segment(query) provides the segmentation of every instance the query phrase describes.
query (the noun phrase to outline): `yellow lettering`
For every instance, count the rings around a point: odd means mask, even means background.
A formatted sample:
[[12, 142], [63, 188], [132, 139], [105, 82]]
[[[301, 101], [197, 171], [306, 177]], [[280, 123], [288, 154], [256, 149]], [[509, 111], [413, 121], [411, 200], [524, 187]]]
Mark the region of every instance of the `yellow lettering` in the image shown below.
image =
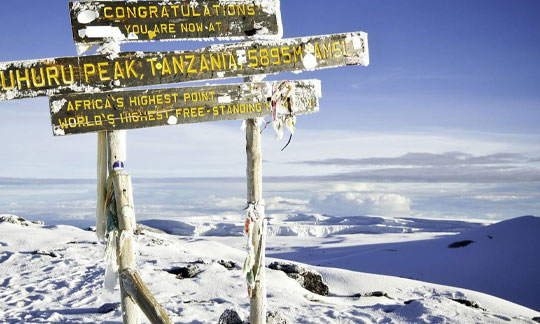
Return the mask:
[[259, 62], [258, 58], [256, 54], [257, 53], [257, 49], [250, 49], [249, 51], [248, 49], [248, 53], [249, 65], [252, 67], [258, 67], [259, 63], [257, 62]]
[[319, 45], [317, 42], [315, 45], [315, 54], [317, 55], [315, 55], [317, 59], [323, 59], [320, 49]]
[[167, 7], [163, 6], [165, 7], [162, 7], [162, 9], [161, 16], [164, 17], [170, 17], [169, 13], [168, 12]]
[[212, 5], [213, 8], [215, 12], [216, 17], [217, 16], [219, 16], [219, 13], [220, 5], [219, 5], [215, 4], [217, 5]]
[[349, 56], [348, 50], [347, 49], [347, 45], [345, 41], [342, 41], [342, 45], [344, 53], [344, 56]]
[[114, 18], [114, 15], [110, 13], [112, 11], [112, 7], [105, 7], [104, 10], [104, 14], [105, 18], [112, 19], [110, 18]]
[[323, 58], [326, 59], [330, 57], [334, 57], [333, 54], [332, 48], [332, 44], [328, 43], [326, 44], [322, 44]]
[[120, 97], [116, 99], [116, 107], [119, 108], [123, 108], [124, 106], [124, 98], [122, 97]]
[[237, 62], [235, 56], [229, 53], [229, 69], [239, 70], [238, 69], [238, 67]]
[[27, 88], [31, 88], [30, 80], [30, 76], [27, 68], [24, 71], [24, 77], [21, 77], [20, 72], [20, 70], [16, 70], [16, 75], [18, 88], [21, 89], [22, 89], [22, 82], [25, 82]]
[[123, 69], [120, 63], [121, 62], [115, 62], [114, 73], [114, 79], [118, 79], [120, 78], [125, 79], [124, 72], [123, 74]]
[[148, 14], [147, 8], [142, 6], [138, 8], [138, 12], [139, 18], [147, 18]]
[[122, 7], [117, 7], [116, 10], [116, 17], [114, 18], [124, 18], [125, 16], [125, 9]]
[[52, 82], [53, 80], [56, 81], [56, 85], [60, 85], [61, 84], [59, 78], [59, 72], [57, 69], [57, 67], [46, 67], [46, 70], [47, 78], [49, 86], [52, 86]]
[[68, 102], [67, 111], [74, 111], [76, 110], [73, 105], [72, 101], [70, 101]]
[[295, 61], [295, 63], [299, 61], [299, 59], [303, 58], [303, 47], [301, 46], [300, 46], [293, 47], [294, 63]]
[[281, 64], [280, 49], [278, 48], [271, 48], [270, 53], [270, 55], [273, 60], [272, 64], [275, 65], [279, 65]]
[[[343, 56], [343, 52], [341, 48], [340, 47], [340, 42], [336, 41], [332, 43], [332, 50], [334, 54], [334, 57], [338, 58]], [[339, 55], [338, 53], [339, 51]]]
[[64, 83], [65, 84], [71, 84], [75, 83], [75, 77], [72, 65], [69, 65], [70, 75], [70, 80], [67, 80], [66, 76], [65, 67], [63, 67], [61, 71], [62, 71], [62, 80]]
[[[95, 75], [96, 71], [95, 67], [93, 64], [89, 63], [85, 63], [83, 66], [83, 68], [85, 75], [85, 79], [88, 84], [89, 80], [90, 75]], [[50, 85], [50, 81], [49, 79], [49, 83]]]
[[237, 8], [237, 15], [240, 16], [246, 16], [246, 5], [238, 5]]
[[134, 70], [133, 66], [135, 62], [134, 60], [130, 60], [128, 64], [128, 61], [125, 62], [126, 68], [126, 73], [128, 80], [131, 76], [130, 77], [131, 73], [134, 77], [135, 78], [139, 77], [138, 76], [137, 72]]
[[5, 71], [0, 71], [0, 76], [3, 90], [11, 90], [15, 88], [15, 80], [13, 71], [9, 71], [9, 75], [11, 83], [10, 87], [6, 85]]
[[158, 18], [158, 8], [155, 6], [149, 6], [149, 16], [150, 18], [155, 17], [153, 18]]
[[103, 100], [101, 99], [96, 99], [94, 103], [94, 107], [98, 109], [99, 110], [103, 109]]
[[283, 57], [282, 62], [286, 64], [290, 64], [292, 61], [292, 56], [290, 51], [290, 47], [286, 46], [288, 47], [282, 47], [281, 50], [281, 56]]
[[146, 61], [151, 63], [152, 76], [156, 76], [156, 70], [155, 63], [157, 59], [155, 58], [150, 58], [146, 59]]
[[45, 86], [46, 82], [44, 75], [43, 67], [39, 69], [40, 73], [40, 81], [38, 82], [36, 75], [36, 69], [34, 68], [31, 69], [32, 81], [35, 87], [41, 87]]
[[163, 58], [162, 67], [162, 75], [167, 74], [171, 75], [172, 74], [172, 70], [171, 69], [168, 61], [166, 57]]
[[189, 16], [190, 16], [190, 8], [189, 4], [185, 5], [182, 5], [181, 8], [181, 12], [184, 17]]
[[268, 48], [261, 48], [259, 52], [261, 66], [268, 66], [270, 63], [269, 52]]
[[256, 6], [249, 4], [251, 5], [247, 5], [247, 14], [250, 16], [254, 16], [256, 14], [255, 7]]
[[94, 118], [94, 122], [96, 126], [100, 126], [104, 123], [102, 123], [102, 119], [100, 115], [95, 115]]
[[178, 15], [178, 13], [179, 5], [172, 5], [171, 8], [172, 8], [174, 12], [174, 16], [177, 17]]
[[187, 55], [184, 57], [190, 60], [187, 71], [188, 75], [190, 73], [198, 73], [198, 71], [197, 70], [193, 68], [193, 66], [195, 62], [195, 56], [193, 55]]
[[127, 7], [127, 12], [128, 18], [136, 18], [137, 16], [137, 11], [136, 7]]
[[206, 58], [204, 54], [201, 54], [200, 71], [200, 72], [204, 72], [206, 70], [207, 72], [211, 70], [210, 69]]
[[222, 68], [222, 62], [220, 57], [219, 54], [210, 53], [211, 70], [214, 71], [223, 69]]
[[105, 117], [107, 117], [107, 121], [109, 125], [115, 125], [115, 118], [114, 114], [109, 114]]
[[105, 68], [110, 64], [107, 62], [101, 62], [99, 63], [98, 64], [98, 71], [99, 77], [101, 81], [107, 81], [111, 80], [111, 77], [105, 75], [108, 74], [108, 70], [106, 69]]
[[179, 74], [179, 70], [182, 74], [185, 74], [183, 57], [178, 58], [173, 56], [172, 59], [174, 72], [175, 74]]
[[58, 119], [58, 124], [60, 125], [61, 129], [65, 129], [69, 127], [68, 121], [65, 117], [64, 119]]

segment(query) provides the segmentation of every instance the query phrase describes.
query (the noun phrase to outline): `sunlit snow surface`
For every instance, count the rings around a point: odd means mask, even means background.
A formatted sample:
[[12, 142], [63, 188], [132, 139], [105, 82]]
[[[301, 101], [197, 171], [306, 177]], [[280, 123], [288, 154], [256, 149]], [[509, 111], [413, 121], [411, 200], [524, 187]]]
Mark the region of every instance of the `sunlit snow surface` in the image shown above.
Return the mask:
[[[269, 270], [268, 296], [269, 308], [283, 313], [290, 323], [508, 323], [532, 323], [532, 317], [540, 316], [539, 281], [536, 276], [540, 271], [540, 218], [522, 217], [505, 221], [432, 219], [408, 216], [405, 212], [418, 210], [414, 185], [405, 194], [397, 187], [372, 193], [377, 188], [371, 185], [334, 184], [327, 187], [318, 183], [303, 183], [267, 180], [264, 187], [270, 236], [267, 242], [267, 264], [277, 258], [300, 262], [320, 272], [330, 287], [330, 296], [324, 297], [309, 293], [281, 272]], [[120, 311], [98, 315], [97, 308], [106, 302], [119, 300], [118, 294], [111, 296], [103, 292], [104, 268], [103, 258], [104, 246], [96, 243], [95, 233], [83, 230], [94, 223], [95, 185], [93, 181], [37, 180], [3, 179], [0, 183], [0, 214], [7, 213], [45, 222], [45, 227], [0, 223], [0, 323], [121, 323]], [[245, 320], [249, 312], [249, 300], [240, 270], [227, 270], [216, 262], [221, 259], [231, 260], [241, 265], [245, 256], [245, 239], [242, 235], [245, 201], [245, 181], [223, 180], [217, 187], [213, 179], [179, 180], [170, 181], [134, 181], [137, 221], [163, 230], [170, 234], [146, 233], [138, 238], [137, 267], [145, 281], [176, 323], [215, 323], [224, 309], [235, 308]], [[179, 280], [162, 270], [183, 265], [200, 259], [204, 261], [203, 272], [193, 279]], [[439, 196], [442, 210], [459, 196], [459, 188], [455, 186], [454, 192]], [[473, 309], [457, 303], [449, 298], [471, 300], [486, 310]], [[355, 294], [382, 291], [392, 297], [350, 297]], [[38, 249], [57, 252], [60, 258], [31, 254]], [[450, 249], [449, 244], [465, 240], [475, 241], [465, 247]], [[378, 211], [395, 216], [365, 216], [367, 211]], [[409, 206], [402, 196], [412, 197], [414, 204]], [[378, 203], [381, 199], [392, 208], [382, 208]], [[322, 212], [324, 207], [335, 210], [335, 214]]]
[[[326, 297], [315, 295], [300, 287], [295, 281], [279, 271], [268, 270], [268, 304], [270, 310], [279, 311], [292, 323], [535, 323], [531, 320], [540, 313], [508, 301], [470, 290], [438, 285], [402, 278], [324, 267], [312, 267], [321, 273], [330, 288], [330, 295]], [[98, 314], [96, 309], [105, 302], [119, 300], [118, 289], [115, 295], [107, 295], [102, 288], [104, 276], [103, 245], [95, 243], [95, 233], [68, 226], [26, 226], [0, 223], [0, 317], [4, 323], [121, 323], [121, 314], [118, 310], [107, 314]], [[216, 262], [222, 259], [242, 263], [245, 253], [227, 239], [184, 237], [146, 232], [138, 238], [137, 268], [153, 293], [176, 323], [215, 323], [225, 309], [234, 308], [246, 319], [249, 312], [249, 301], [240, 269], [228, 270]], [[416, 238], [429, 239], [433, 234], [360, 234], [349, 236], [338, 236], [325, 240], [304, 238], [295, 242], [278, 237], [271, 238], [270, 255], [296, 253], [298, 259], [310, 259], [310, 263], [328, 263], [334, 258], [347, 267], [359, 267], [363, 264], [377, 262], [370, 254], [385, 248], [383, 235], [390, 235], [387, 241], [395, 241], [392, 246], [404, 249], [384, 253], [402, 254], [402, 262], [393, 264], [399, 268], [423, 266], [425, 271], [443, 271], [443, 275], [460, 277], [451, 261], [445, 270], [440, 267], [430, 268], [427, 259], [439, 260], [449, 254], [446, 243], [459, 237], [455, 236], [421, 242], [404, 242]], [[532, 287], [538, 282], [531, 274], [538, 271], [538, 253], [527, 244], [538, 244], [538, 218], [528, 217], [470, 231], [470, 238], [479, 240], [469, 246], [451, 251], [455, 255], [461, 254], [463, 267], [475, 259], [479, 250], [500, 249], [504, 245], [506, 250], [498, 256], [498, 263], [510, 265], [513, 251], [518, 257], [529, 256], [516, 266], [530, 268], [529, 278], [519, 278], [523, 273], [509, 267], [504, 272], [488, 263], [482, 271], [485, 282], [503, 277], [515, 288], [520, 289], [527, 295], [523, 282], [527, 280]], [[200, 266], [204, 271], [192, 279], [179, 280], [163, 270], [198, 260], [205, 261]], [[335, 250], [330, 257], [312, 251], [318, 243]], [[464, 299], [478, 303], [484, 310], [474, 309], [458, 303], [451, 299]], [[352, 297], [353, 294], [384, 291], [389, 297]], [[61, 256], [55, 258], [31, 253], [38, 249], [53, 251]], [[481, 238], [488, 233], [493, 234], [493, 246], [486, 245]], [[523, 240], [508, 239], [504, 234], [519, 231]], [[406, 244], [418, 247], [416, 256]], [[472, 267], [470, 272], [476, 276], [478, 269]], [[368, 248], [371, 242], [378, 248]]]

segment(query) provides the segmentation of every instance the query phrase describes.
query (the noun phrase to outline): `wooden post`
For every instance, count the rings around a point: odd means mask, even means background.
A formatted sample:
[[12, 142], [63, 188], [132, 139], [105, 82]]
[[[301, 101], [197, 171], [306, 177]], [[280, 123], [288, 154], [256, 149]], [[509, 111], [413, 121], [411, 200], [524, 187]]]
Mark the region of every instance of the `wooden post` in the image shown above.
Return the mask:
[[120, 281], [126, 291], [141, 309], [152, 324], [172, 324], [172, 322], [163, 308], [161, 307], [143, 282], [139, 274], [134, 269], [124, 269], [120, 275]]
[[[109, 149], [109, 163], [110, 173], [113, 179], [119, 229], [117, 241], [117, 259], [119, 268], [117, 273], [122, 273], [123, 270], [130, 268], [134, 269], [136, 265], [133, 249], [133, 232], [136, 226], [135, 219], [131, 181], [129, 174], [121, 172], [123, 168], [126, 158], [126, 135], [125, 131], [114, 131], [108, 133]], [[120, 281], [121, 298], [123, 318], [123, 324], [140, 324], [140, 313], [138, 307], [126, 291], [122, 281]]]
[[[256, 261], [256, 275], [255, 285], [250, 298], [250, 324], [265, 324], [267, 308], [266, 301], [266, 287], [265, 264], [264, 238], [266, 234], [264, 230], [264, 213], [261, 213], [259, 221], [254, 222], [253, 229], [252, 242], [256, 256], [260, 250], [261, 262]], [[247, 119], [246, 124], [247, 181], [247, 199], [248, 203], [257, 205], [263, 202], [262, 195], [262, 160], [261, 137], [259, 126], [255, 119]], [[252, 81], [249, 78], [245, 81]]]
[[108, 132], [107, 136], [109, 148], [109, 174], [113, 174], [115, 172], [115, 168], [118, 170], [114, 163], [120, 163], [124, 164], [126, 160], [126, 133], [125, 129], [120, 131], [116, 131]]
[[105, 210], [106, 198], [106, 191], [107, 173], [108, 169], [107, 165], [107, 137], [106, 132], [98, 132], [97, 149], [97, 193], [96, 216], [96, 232], [99, 239], [104, 240], [105, 239], [106, 225], [106, 214]]

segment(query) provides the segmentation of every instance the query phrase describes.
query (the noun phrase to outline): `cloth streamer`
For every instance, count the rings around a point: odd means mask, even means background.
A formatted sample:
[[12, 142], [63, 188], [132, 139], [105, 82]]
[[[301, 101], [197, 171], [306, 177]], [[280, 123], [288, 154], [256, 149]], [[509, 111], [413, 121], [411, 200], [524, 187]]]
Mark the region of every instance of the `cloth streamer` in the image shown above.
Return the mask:
[[[252, 290], [255, 286], [255, 283], [257, 279], [259, 265], [262, 263], [263, 254], [261, 249], [263, 237], [263, 225], [265, 209], [264, 205], [264, 201], [261, 202], [249, 203], [247, 208], [247, 215], [244, 230], [247, 235], [247, 250], [248, 254], [244, 263], [243, 269], [243, 273], [246, 278], [248, 286], [248, 294], [252, 297]], [[255, 238], [255, 233], [254, 228], [260, 228], [261, 230]], [[255, 249], [253, 242], [257, 241], [259, 242], [257, 252]]]
[[106, 244], [104, 260], [106, 265], [104, 287], [107, 291], [114, 292], [114, 289], [117, 283], [118, 274], [117, 245], [117, 241], [119, 233], [118, 224], [118, 219], [116, 207], [116, 201], [114, 193], [114, 189], [111, 176], [107, 180], [107, 190], [105, 207], [106, 223], [106, 231], [105, 236]]

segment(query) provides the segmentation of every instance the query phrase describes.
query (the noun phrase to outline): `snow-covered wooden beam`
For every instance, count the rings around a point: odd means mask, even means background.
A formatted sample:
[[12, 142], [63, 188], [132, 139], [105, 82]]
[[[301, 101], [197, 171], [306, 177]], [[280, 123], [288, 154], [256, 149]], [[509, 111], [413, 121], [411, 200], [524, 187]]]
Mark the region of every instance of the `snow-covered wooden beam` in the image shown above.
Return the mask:
[[209, 40], [218, 39], [222, 40], [233, 39], [253, 40], [258, 39], [280, 39], [283, 33], [282, 29], [279, 0], [266, 0], [262, 1], [248, 0], [225, 0], [155, 1], [132, 2], [117, 1], [69, 2], [73, 37], [75, 44], [102, 44], [109, 38], [114, 38], [119, 42], [129, 42], [167, 40]]
[[280, 103], [275, 105], [279, 115], [315, 113], [319, 110], [319, 97], [321, 97], [321, 86], [319, 80], [299, 80], [297, 81], [277, 81], [176, 88], [75, 94], [54, 96], [50, 98], [51, 119], [54, 135], [61, 135], [140, 128], [225, 120], [233, 120], [272, 116], [274, 107], [272, 99], [275, 89], [286, 87], [290, 90]]
[[[129, 174], [125, 173], [113, 172], [112, 176], [113, 180], [118, 220], [118, 227], [119, 233], [116, 244], [116, 248], [118, 264], [118, 272], [120, 273], [126, 269], [131, 269], [136, 267], [136, 263], [134, 249], [135, 244], [133, 234], [136, 225], [135, 218], [131, 180]], [[140, 323], [140, 315], [138, 306], [129, 295], [122, 281], [120, 281], [121, 301], [122, 305], [123, 321], [126, 324], [136, 324]], [[116, 144], [110, 143], [111, 147]], [[124, 146], [125, 148], [125, 140], [123, 140]], [[123, 143], [120, 139], [119, 143]], [[115, 140], [110, 141], [115, 142]]]
[[132, 87], [175, 83], [191, 81], [243, 77], [264, 74], [276, 74], [282, 72], [297, 72], [351, 65], [369, 65], [369, 59], [367, 33], [362, 32], [295, 38], [272, 41], [256, 41], [228, 44], [219, 44], [192, 51], [146, 52], [127, 52], [109, 55], [94, 55], [0, 63], [0, 101], [14, 99], [77, 92], [97, 92]]
[[172, 324], [172, 322], [164, 309], [160, 305], [151, 293], [136, 270], [130, 269], [124, 269], [120, 274], [120, 281], [122, 285], [131, 298], [133, 299], [143, 312], [151, 324]]

